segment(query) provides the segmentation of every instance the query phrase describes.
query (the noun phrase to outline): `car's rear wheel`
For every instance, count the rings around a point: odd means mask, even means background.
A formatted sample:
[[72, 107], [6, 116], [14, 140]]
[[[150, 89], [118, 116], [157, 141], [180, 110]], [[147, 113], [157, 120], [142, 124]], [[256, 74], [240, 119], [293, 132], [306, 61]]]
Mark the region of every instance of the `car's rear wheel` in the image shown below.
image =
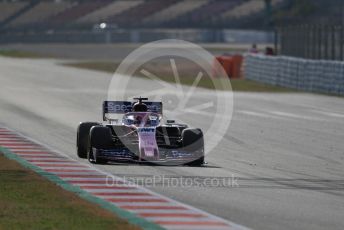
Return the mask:
[[78, 157], [82, 158], [86, 158], [87, 156], [88, 149], [89, 143], [89, 137], [90, 129], [94, 126], [99, 125], [99, 123], [93, 122], [83, 122], [81, 123], [80, 123], [77, 129], [77, 138], [76, 142], [77, 148], [77, 153]]
[[204, 164], [204, 140], [203, 133], [201, 129], [197, 129], [187, 128], [182, 131], [182, 136], [183, 150], [191, 153], [195, 155], [195, 160], [186, 163], [187, 165], [194, 166], [200, 166]]
[[103, 164], [107, 162], [107, 160], [98, 156], [96, 152], [94, 154], [93, 149], [103, 149], [101, 150], [111, 149], [113, 146], [112, 136], [111, 131], [109, 127], [99, 126], [95, 126], [91, 128], [90, 133], [89, 147], [88, 156], [88, 160], [93, 163], [99, 164]]

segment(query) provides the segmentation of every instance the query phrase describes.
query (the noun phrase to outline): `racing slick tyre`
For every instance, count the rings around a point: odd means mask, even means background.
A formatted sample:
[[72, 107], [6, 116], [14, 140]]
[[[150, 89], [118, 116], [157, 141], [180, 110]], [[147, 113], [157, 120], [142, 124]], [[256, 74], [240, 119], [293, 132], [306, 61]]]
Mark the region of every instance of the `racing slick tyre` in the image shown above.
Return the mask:
[[195, 158], [197, 159], [187, 163], [186, 165], [193, 166], [200, 166], [204, 164], [204, 140], [203, 133], [201, 129], [197, 129], [187, 128], [182, 131], [182, 136], [183, 150], [195, 154]]
[[98, 149], [110, 149], [113, 145], [112, 136], [110, 128], [102, 126], [95, 126], [91, 128], [90, 132], [89, 149], [87, 157], [90, 162], [93, 163], [99, 164], [103, 164], [107, 163], [107, 160], [103, 158], [97, 157], [97, 153], [93, 154], [93, 148]]
[[87, 158], [87, 155], [89, 143], [89, 137], [90, 129], [94, 126], [99, 125], [99, 123], [93, 122], [83, 122], [81, 123], [80, 123], [77, 129], [77, 152], [78, 157], [83, 158]]

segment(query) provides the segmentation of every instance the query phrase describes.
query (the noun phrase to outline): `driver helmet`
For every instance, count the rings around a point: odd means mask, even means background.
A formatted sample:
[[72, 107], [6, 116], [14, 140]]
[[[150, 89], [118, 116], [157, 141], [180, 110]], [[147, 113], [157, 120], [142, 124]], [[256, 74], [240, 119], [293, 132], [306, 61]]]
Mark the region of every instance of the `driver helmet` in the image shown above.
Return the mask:
[[133, 112], [147, 112], [148, 109], [146, 104], [138, 102], [134, 104], [133, 107]]

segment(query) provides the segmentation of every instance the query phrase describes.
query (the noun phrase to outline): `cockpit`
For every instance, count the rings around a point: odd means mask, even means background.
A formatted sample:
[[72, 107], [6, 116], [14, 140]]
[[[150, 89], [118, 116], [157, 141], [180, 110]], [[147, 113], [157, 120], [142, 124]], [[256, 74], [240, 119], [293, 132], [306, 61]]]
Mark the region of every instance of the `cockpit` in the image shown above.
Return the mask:
[[161, 118], [159, 114], [154, 113], [150, 112], [134, 112], [132, 113], [128, 113], [123, 116], [122, 123], [123, 125], [127, 125], [129, 126], [134, 125], [138, 127], [147, 127], [158, 126], [160, 122]]

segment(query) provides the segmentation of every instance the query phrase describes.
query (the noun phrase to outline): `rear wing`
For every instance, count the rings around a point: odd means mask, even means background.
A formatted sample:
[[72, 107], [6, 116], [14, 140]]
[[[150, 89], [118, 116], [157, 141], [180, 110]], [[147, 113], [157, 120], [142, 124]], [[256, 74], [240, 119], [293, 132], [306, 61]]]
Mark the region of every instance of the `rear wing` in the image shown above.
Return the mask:
[[[108, 120], [107, 115], [110, 114], [124, 114], [130, 112], [132, 112], [132, 107], [135, 102], [125, 101], [104, 101], [102, 111], [103, 109], [103, 121], [104, 121]], [[153, 112], [162, 115], [162, 111], [163, 107], [162, 102], [155, 102], [147, 101], [143, 103], [146, 104], [148, 108], [147, 112]]]

